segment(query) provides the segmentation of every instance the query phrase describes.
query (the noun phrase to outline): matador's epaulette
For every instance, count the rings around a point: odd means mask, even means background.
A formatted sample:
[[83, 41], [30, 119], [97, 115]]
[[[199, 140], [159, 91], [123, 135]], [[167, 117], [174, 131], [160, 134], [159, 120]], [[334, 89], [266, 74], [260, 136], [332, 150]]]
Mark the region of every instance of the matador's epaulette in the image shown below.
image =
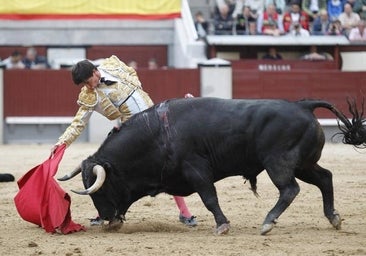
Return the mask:
[[87, 107], [94, 107], [97, 103], [97, 93], [95, 90], [91, 90], [84, 86], [81, 90], [80, 94], [79, 95], [77, 103], [80, 105], [83, 105]]
[[112, 57], [106, 58], [104, 60], [98, 68], [102, 69], [103, 70], [116, 77], [118, 77], [119, 73], [130, 73], [131, 69], [130, 67], [129, 67], [116, 56], [114, 55], [110, 56]]
[[127, 66], [124, 62], [120, 60], [114, 54], [110, 57], [105, 59], [102, 63], [98, 68], [120, 80], [124, 85], [125, 86], [127, 86], [132, 89], [139, 88], [141, 89], [141, 83], [139, 80], [135, 70], [131, 67]]

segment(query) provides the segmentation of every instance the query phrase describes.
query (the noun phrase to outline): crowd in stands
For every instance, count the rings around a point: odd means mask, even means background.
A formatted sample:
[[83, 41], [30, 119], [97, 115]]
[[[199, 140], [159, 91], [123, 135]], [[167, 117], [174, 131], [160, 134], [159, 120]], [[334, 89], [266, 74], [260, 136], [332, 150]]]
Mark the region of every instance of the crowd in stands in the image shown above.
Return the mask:
[[[41, 55], [37, 53], [36, 47], [30, 47], [20, 50], [15, 48], [8, 57], [4, 59], [0, 60], [0, 68], [11, 69], [29, 69], [33, 70], [46, 69], [52, 68], [48, 61], [46, 56]], [[156, 58], [151, 57], [147, 61], [143, 67], [150, 70], [161, 69], [167, 69], [167, 66], [160, 66]], [[138, 62], [134, 60], [128, 61], [128, 65], [136, 70], [138, 69]], [[25, 52], [24, 57], [22, 52]], [[66, 68], [70, 68], [68, 65]]]
[[366, 0], [216, 0], [209, 22], [205, 20], [201, 12], [196, 13], [195, 23], [199, 36], [203, 39], [207, 34], [224, 35], [263, 35], [282, 36], [286, 35], [293, 36], [328, 35], [344, 35], [351, 41], [360, 41], [366, 42], [366, 30], [365, 26], [366, 14]]
[[13, 51], [9, 57], [1, 61], [0, 64], [3, 67], [7, 69], [46, 69], [50, 68], [50, 66], [48, 62], [46, 57], [41, 55], [38, 55], [37, 50], [33, 47], [31, 47], [27, 48], [24, 58], [20, 51], [16, 50]]

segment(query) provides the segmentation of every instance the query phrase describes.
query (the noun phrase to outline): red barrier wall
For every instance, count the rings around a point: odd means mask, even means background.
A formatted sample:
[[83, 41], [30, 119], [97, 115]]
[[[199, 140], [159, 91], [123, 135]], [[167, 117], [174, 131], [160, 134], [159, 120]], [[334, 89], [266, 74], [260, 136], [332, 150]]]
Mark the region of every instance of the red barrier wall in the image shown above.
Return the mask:
[[[254, 70], [243, 70], [233, 69], [233, 98], [280, 98], [292, 100], [298, 100], [306, 98], [324, 99], [331, 102], [348, 116], [348, 109], [346, 101], [347, 97], [355, 97], [360, 101], [364, 93], [366, 93], [366, 77], [365, 72], [343, 72], [335, 70], [311, 70], [283, 72], [270, 72]], [[331, 112], [324, 110], [317, 110], [316, 113], [319, 118], [335, 118]]]
[[72, 84], [70, 71], [66, 70], [4, 70], [4, 117], [11, 116], [69, 116], [74, 115], [77, 109], [76, 101], [80, 88]]
[[278, 70], [307, 70], [338, 70], [336, 62], [331, 60], [321, 61], [316, 61], [294, 60], [258, 60], [249, 60], [231, 61], [232, 67], [237, 70], [247, 69], [251, 69], [258, 70], [261, 68], [265, 68], [269, 69], [270, 68]]
[[157, 103], [167, 99], [174, 98], [179, 98], [184, 97], [185, 93], [190, 93], [196, 96], [200, 96], [200, 73], [199, 69], [168, 69], [148, 70], [138, 70], [138, 74], [141, 82], [143, 83], [144, 90], [148, 92], [154, 102]]
[[[307, 98], [325, 99], [333, 103], [349, 117], [346, 99], [349, 96], [361, 99], [362, 94], [366, 92], [366, 72], [343, 72], [336, 70], [305, 70], [279, 71], [275, 72], [233, 68], [233, 98], [280, 98], [292, 100]], [[78, 107], [76, 101], [80, 88], [72, 84], [70, 70], [4, 70], [4, 117], [11, 116], [73, 116]], [[157, 103], [170, 98], [183, 97], [188, 91], [194, 95], [200, 95], [200, 69], [164, 69], [154, 70], [140, 69], [138, 73], [144, 88], [150, 95], [154, 102]], [[316, 112], [319, 118], [335, 118], [329, 111], [322, 110]]]
[[[4, 70], [4, 117], [11, 116], [73, 116], [78, 108], [76, 102], [80, 89], [72, 83], [71, 78], [70, 70]], [[149, 70], [145, 69], [138, 72], [145, 91], [147, 91], [154, 102], [157, 103], [170, 98], [183, 97], [185, 93], [189, 92], [195, 95], [200, 95], [199, 86], [200, 79], [198, 69]]]

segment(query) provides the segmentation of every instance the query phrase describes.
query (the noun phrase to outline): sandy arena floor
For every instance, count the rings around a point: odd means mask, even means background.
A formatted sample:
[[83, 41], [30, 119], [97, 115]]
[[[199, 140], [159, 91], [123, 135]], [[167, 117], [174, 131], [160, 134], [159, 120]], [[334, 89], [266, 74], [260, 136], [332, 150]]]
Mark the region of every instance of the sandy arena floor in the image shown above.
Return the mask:
[[[71, 210], [73, 220], [86, 226], [88, 231], [64, 235], [47, 233], [42, 229], [21, 219], [15, 208], [13, 199], [18, 190], [16, 182], [0, 183], [0, 215], [2, 226], [0, 234], [0, 255], [76, 255], [195, 255], [207, 256], [218, 255], [318, 255], [366, 255], [366, 151], [358, 152], [351, 146], [340, 144], [326, 144], [320, 164], [324, 167], [332, 171], [334, 180], [335, 205], [343, 219], [342, 229], [337, 232], [323, 215], [321, 194], [317, 188], [299, 181], [301, 191], [293, 203], [281, 217], [273, 230], [266, 236], [259, 236], [260, 227], [265, 216], [277, 200], [278, 192], [265, 172], [258, 176], [258, 191], [261, 198], [256, 198], [249, 189], [249, 184], [244, 184], [242, 177], [231, 177], [216, 183], [221, 207], [231, 222], [231, 229], [228, 235], [219, 236], [213, 235], [214, 221], [213, 216], [204, 206], [197, 194], [190, 195], [186, 200], [192, 213], [197, 216], [198, 228], [187, 228], [178, 221], [178, 211], [171, 196], [161, 194], [154, 198], [146, 197], [137, 202], [129, 209], [124, 226], [118, 232], [108, 233], [97, 227], [90, 227], [88, 218], [95, 217], [96, 212], [89, 197], [74, 194], [69, 190], [83, 188], [80, 175], [71, 181], [59, 183], [71, 195], [72, 201]], [[51, 145], [0, 145], [0, 173], [13, 173], [17, 180], [28, 170], [47, 159]], [[58, 172], [57, 177], [64, 175], [97, 149], [97, 144], [73, 144], [65, 153]]]

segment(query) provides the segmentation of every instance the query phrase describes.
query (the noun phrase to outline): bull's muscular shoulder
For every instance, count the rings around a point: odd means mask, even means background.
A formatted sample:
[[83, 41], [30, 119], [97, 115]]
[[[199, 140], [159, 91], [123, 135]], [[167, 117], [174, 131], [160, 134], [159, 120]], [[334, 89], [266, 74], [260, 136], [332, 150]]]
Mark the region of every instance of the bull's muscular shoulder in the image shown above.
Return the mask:
[[95, 90], [91, 90], [84, 86], [79, 94], [78, 101], [76, 102], [80, 105], [82, 105], [88, 107], [94, 107], [97, 103], [97, 93]]

